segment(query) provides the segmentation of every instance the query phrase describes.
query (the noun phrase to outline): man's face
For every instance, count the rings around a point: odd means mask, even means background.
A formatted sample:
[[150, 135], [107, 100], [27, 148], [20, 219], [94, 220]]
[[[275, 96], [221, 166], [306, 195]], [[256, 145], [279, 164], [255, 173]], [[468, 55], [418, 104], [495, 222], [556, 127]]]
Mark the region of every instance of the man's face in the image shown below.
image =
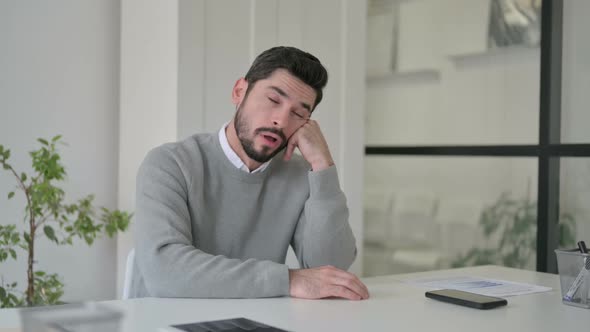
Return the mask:
[[[237, 110], [234, 120], [234, 124], [237, 135], [244, 150], [248, 157], [262, 164], [269, 160], [286, 147], [289, 138], [302, 126], [306, 123], [311, 114], [316, 96], [315, 90], [285, 70], [279, 69], [266, 79], [257, 81], [247, 94], [240, 98], [233, 100], [237, 105]], [[237, 82], [236, 87], [241, 83]]]

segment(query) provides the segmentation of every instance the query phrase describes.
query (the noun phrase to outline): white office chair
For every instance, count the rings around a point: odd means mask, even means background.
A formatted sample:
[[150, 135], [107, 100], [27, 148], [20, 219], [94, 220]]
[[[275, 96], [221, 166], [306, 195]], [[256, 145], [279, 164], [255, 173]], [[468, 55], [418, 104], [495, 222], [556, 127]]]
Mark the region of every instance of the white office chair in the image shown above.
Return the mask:
[[129, 299], [129, 295], [133, 276], [133, 270], [134, 260], [135, 256], [134, 249], [131, 249], [127, 257], [126, 264], [125, 272], [124, 285], [122, 297], [122, 299]]

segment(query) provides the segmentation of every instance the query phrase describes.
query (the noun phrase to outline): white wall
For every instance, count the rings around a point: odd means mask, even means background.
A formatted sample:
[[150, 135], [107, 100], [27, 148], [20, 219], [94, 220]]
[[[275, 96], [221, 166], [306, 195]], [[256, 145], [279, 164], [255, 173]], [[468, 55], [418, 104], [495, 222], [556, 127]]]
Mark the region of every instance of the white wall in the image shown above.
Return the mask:
[[[339, 0], [321, 1], [253, 0], [249, 1], [227, 0], [206, 0], [152, 1], [124, 0], [122, 15], [121, 138], [119, 202], [121, 208], [133, 209], [136, 170], [149, 148], [199, 132], [217, 131], [223, 123], [230, 120], [235, 111], [230, 99], [232, 87], [236, 80], [245, 74], [255, 56], [267, 48], [277, 45], [290, 45], [302, 48], [318, 56], [328, 69], [330, 76], [324, 99], [317, 110], [317, 117], [337, 162], [342, 186], [349, 200], [350, 221], [361, 251], [362, 235], [361, 207], [363, 138], [364, 69], [365, 1]], [[119, 268], [118, 285], [122, 285], [125, 258], [134, 241], [130, 235], [119, 237], [118, 264]], [[351, 270], [359, 273], [362, 254]], [[140, 42], [149, 39], [151, 44]]]
[[[12, 150], [11, 164], [19, 170], [30, 171], [29, 151], [36, 148], [35, 139], [62, 134], [69, 145], [60, 149], [69, 176], [63, 187], [69, 202], [91, 193], [96, 194], [95, 204], [111, 208], [116, 208], [118, 149], [118, 102], [119, 24], [120, 6], [117, 0], [61, 0], [57, 1], [0, 1], [0, 143]], [[116, 240], [99, 240], [91, 248], [79, 240], [72, 246], [58, 247], [41, 238], [36, 249], [37, 268], [60, 274], [65, 284], [64, 301], [98, 300], [115, 298], [115, 262]], [[0, 224], [15, 223], [22, 227], [23, 196], [18, 193], [14, 200], [6, 201], [6, 194], [16, 184], [6, 171], [0, 173]], [[21, 288], [26, 284], [26, 254], [20, 250], [18, 263], [2, 263], [0, 273], [6, 281], [18, 281]]]
[[[135, 181], [137, 170], [147, 151], [156, 146], [176, 140], [177, 130], [177, 102], [178, 60], [178, 1], [142, 0], [123, 0], [121, 8], [121, 67], [120, 82], [121, 86], [120, 101], [120, 127], [118, 201], [118, 208], [133, 211], [135, 204]], [[133, 246], [133, 225], [129, 232], [118, 236], [117, 271], [117, 295], [121, 295], [127, 254]]]

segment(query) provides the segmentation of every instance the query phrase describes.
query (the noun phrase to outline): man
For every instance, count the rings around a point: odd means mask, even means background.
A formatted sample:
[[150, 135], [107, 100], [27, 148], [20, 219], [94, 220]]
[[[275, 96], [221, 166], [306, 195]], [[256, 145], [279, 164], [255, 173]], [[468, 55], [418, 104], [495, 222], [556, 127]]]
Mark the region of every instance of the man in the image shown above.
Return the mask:
[[[136, 232], [136, 255], [131, 292], [132, 297], [154, 296], [159, 297], [240, 298], [287, 296], [313, 299], [328, 297], [339, 297], [354, 300], [366, 299], [369, 295], [366, 286], [354, 275], [345, 271], [352, 263], [356, 255], [355, 240], [349, 225], [346, 199], [340, 188], [334, 162], [319, 126], [310, 116], [322, 98], [322, 90], [327, 82], [327, 72], [316, 57], [293, 47], [274, 47], [257, 56], [245, 77], [237, 80], [232, 91], [232, 101], [236, 107], [235, 117], [216, 134], [198, 134], [181, 142], [163, 145], [149, 152], [140, 168], [137, 179]], [[289, 270], [284, 263], [289, 245], [293, 247], [302, 268]], [[297, 147], [302, 156], [293, 153]]]

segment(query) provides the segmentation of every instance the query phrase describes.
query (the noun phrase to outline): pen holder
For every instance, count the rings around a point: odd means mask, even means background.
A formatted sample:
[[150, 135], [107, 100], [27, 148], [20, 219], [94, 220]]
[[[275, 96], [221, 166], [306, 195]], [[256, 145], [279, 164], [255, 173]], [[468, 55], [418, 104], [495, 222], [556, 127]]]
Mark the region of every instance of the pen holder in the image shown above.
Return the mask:
[[590, 308], [590, 254], [581, 254], [578, 249], [566, 250], [555, 249], [557, 260], [561, 286], [562, 302], [565, 304], [585, 308]]

